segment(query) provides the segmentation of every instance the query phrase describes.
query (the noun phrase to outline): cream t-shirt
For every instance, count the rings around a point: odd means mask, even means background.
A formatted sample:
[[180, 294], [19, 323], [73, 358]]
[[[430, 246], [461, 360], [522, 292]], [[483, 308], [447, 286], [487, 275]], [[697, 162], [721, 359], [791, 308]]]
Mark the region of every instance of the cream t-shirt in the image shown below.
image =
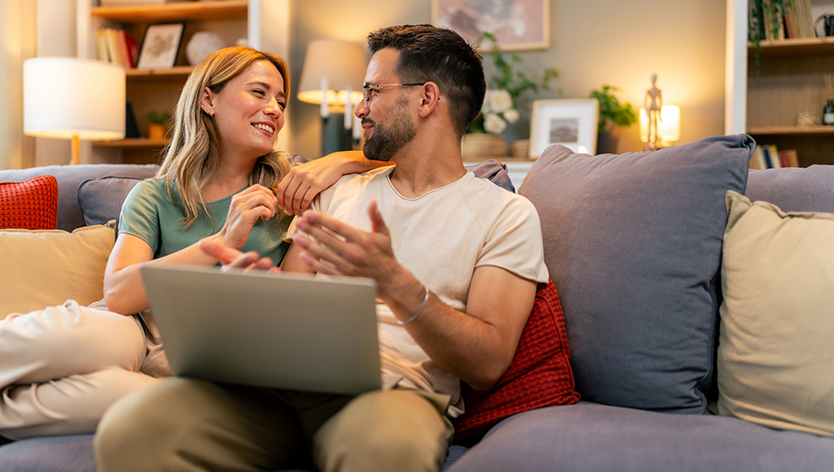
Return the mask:
[[[452, 184], [428, 192], [416, 198], [406, 198], [397, 192], [388, 178], [395, 167], [386, 167], [359, 174], [346, 175], [314, 200], [312, 208], [362, 230], [371, 231], [371, 225], [367, 210], [370, 200], [376, 198], [379, 210], [390, 232], [393, 250], [397, 260], [437, 297], [452, 308], [465, 312], [471, 278], [476, 267], [488, 265], [502, 268], [521, 277], [538, 282], [547, 282], [548, 274], [543, 258], [543, 246], [539, 218], [531, 202], [469, 172]], [[399, 385], [450, 395], [452, 399], [449, 414], [454, 417], [463, 412], [459, 379], [438, 367], [408, 333], [385, 304], [378, 300], [377, 312], [383, 387], [390, 388]], [[296, 229], [293, 224], [288, 232], [291, 236]]]

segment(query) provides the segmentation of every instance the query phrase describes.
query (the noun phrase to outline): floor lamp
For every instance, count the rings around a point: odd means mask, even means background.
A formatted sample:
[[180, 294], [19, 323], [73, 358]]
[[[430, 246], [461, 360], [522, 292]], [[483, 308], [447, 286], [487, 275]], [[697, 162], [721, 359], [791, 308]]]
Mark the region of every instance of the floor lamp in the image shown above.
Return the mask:
[[[322, 155], [341, 150], [348, 150], [352, 148], [351, 140], [358, 141], [361, 137], [361, 126], [353, 115], [354, 108], [362, 98], [362, 88], [367, 62], [366, 50], [362, 44], [336, 40], [315, 40], [308, 45], [300, 81], [299, 91], [297, 95], [300, 101], [319, 105], [322, 122]], [[337, 113], [331, 118], [331, 108]], [[338, 113], [344, 109], [344, 115]]]
[[79, 164], [80, 140], [112, 140], [125, 138], [126, 81], [124, 68], [100, 61], [65, 57], [45, 57], [26, 60], [23, 66], [24, 132], [27, 136], [72, 140], [71, 164]]

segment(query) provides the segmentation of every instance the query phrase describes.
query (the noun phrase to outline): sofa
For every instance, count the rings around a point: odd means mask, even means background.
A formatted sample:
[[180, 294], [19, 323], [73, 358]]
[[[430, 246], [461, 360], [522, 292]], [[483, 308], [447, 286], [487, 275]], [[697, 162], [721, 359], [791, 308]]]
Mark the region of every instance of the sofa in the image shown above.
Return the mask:
[[[583, 399], [577, 403], [536, 408], [516, 414], [496, 413], [487, 433], [453, 444], [443, 468], [451, 472], [484, 471], [820, 471], [834, 470], [834, 298], [834, 264], [834, 209], [834, 165], [747, 171], [755, 142], [747, 135], [721, 136], [658, 151], [594, 156], [576, 154], [561, 146], [550, 146], [532, 168], [517, 192], [534, 202], [541, 218], [545, 259], [562, 305], [570, 357], [567, 374]], [[107, 228], [132, 180], [152, 175], [156, 166], [94, 165], [58, 166], [0, 172], [0, 182], [21, 181], [40, 175], [55, 175], [58, 183], [58, 227], [66, 232], [81, 227]], [[25, 439], [0, 446], [0, 471], [95, 471], [91, 435]], [[546, 398], [552, 392], [519, 376], [515, 397]], [[492, 161], [476, 171], [513, 191], [504, 169]], [[0, 237], [0, 259], [5, 259], [3, 242]]]

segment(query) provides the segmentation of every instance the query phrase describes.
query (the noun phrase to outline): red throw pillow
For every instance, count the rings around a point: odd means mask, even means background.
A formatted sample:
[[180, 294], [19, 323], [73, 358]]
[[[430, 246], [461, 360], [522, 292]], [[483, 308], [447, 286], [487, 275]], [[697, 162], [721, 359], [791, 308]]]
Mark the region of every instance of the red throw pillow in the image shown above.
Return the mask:
[[487, 391], [476, 391], [463, 382], [461, 394], [464, 400], [465, 413], [453, 421], [456, 439], [468, 439], [484, 433], [504, 418], [526, 411], [547, 406], [573, 404], [581, 398], [575, 390], [574, 378], [570, 364], [570, 353], [562, 309], [556, 287], [551, 282], [538, 284], [534, 306], [522, 334], [512, 363], [501, 379]]
[[0, 229], [17, 229], [40, 230], [57, 228], [58, 187], [56, 178], [50, 174], [33, 178], [23, 182], [6, 182], [0, 183]]

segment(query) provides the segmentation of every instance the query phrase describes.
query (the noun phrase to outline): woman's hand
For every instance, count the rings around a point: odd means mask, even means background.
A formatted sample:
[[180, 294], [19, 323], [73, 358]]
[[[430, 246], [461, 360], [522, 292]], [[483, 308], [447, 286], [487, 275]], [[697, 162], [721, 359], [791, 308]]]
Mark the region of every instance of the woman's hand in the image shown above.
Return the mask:
[[278, 200], [271, 190], [261, 185], [256, 184], [247, 188], [233, 196], [224, 226], [218, 234], [223, 245], [237, 249], [243, 247], [255, 223], [261, 218], [267, 220], [275, 216], [278, 211]]
[[276, 189], [276, 193], [278, 200], [278, 207], [284, 209], [289, 214], [299, 214], [308, 208], [314, 197], [324, 190], [332, 185], [345, 174], [363, 172], [377, 167], [391, 165], [393, 163], [371, 161], [365, 158], [361, 151], [343, 151], [334, 153], [292, 168], [288, 174], [281, 181]]

